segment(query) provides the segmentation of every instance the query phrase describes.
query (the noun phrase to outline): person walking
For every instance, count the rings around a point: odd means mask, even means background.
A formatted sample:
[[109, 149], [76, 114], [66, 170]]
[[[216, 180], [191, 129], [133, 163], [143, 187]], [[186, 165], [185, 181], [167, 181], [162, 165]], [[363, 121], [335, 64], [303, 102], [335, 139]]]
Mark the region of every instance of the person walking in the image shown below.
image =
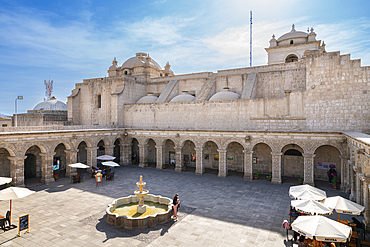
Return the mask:
[[173, 218], [177, 220], [177, 215], [178, 209], [180, 205], [179, 195], [176, 193], [173, 199], [173, 207], [174, 213]]

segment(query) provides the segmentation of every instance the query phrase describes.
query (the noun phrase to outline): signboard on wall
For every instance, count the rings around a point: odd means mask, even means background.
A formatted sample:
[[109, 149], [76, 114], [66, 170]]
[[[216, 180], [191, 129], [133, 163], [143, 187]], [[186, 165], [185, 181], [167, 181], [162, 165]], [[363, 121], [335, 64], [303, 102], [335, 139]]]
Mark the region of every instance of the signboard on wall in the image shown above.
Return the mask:
[[327, 169], [327, 170], [331, 168], [335, 169], [336, 167], [336, 163], [326, 162], [317, 162], [317, 169]]

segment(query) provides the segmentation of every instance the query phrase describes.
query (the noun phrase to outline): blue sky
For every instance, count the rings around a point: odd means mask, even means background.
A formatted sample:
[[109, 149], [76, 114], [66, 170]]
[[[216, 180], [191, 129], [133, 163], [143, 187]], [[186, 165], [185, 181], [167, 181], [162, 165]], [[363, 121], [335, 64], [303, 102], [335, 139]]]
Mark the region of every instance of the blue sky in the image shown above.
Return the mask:
[[137, 52], [146, 52], [163, 67], [169, 61], [175, 74], [181, 74], [244, 67], [249, 64], [249, 11], [253, 10], [253, 65], [266, 65], [267, 57], [264, 48], [268, 46], [273, 33], [278, 37], [291, 30], [293, 22], [299, 31], [305, 31], [312, 26], [317, 34], [317, 39], [325, 41], [327, 51], [341, 51], [341, 54], [351, 54], [351, 59], [362, 59], [362, 66], [370, 66], [370, 1], [310, 0], [261, 0], [257, 1], [241, 0], [193, 0], [181, 1], [161, 0], [109, 1], [65, 0], [42, 1], [0, 0], [0, 82], [1, 88], [0, 113], [10, 115], [14, 114], [14, 101], [18, 95], [24, 96], [24, 100], [18, 102], [18, 112], [26, 112], [44, 99], [45, 91], [44, 80], [54, 80], [53, 95], [65, 103], [75, 84], [85, 79], [105, 76], [113, 58], [117, 57], [119, 66]]

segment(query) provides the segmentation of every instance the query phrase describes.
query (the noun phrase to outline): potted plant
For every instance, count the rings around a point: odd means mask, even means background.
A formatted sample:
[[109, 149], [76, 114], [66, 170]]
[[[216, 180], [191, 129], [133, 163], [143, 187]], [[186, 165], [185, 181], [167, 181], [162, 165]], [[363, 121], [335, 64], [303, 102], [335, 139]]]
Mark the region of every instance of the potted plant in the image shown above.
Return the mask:
[[260, 172], [259, 174], [259, 170], [255, 175], [254, 173], [254, 179], [258, 179]]
[[271, 181], [272, 177], [271, 173], [269, 176], [267, 176], [268, 181]]
[[332, 179], [333, 188], [336, 189], [337, 189], [337, 176], [334, 176], [333, 181]]
[[299, 178], [298, 181], [300, 185], [302, 185], [304, 180], [302, 179], [304, 178]]
[[162, 169], [166, 169], [166, 164], [163, 164], [162, 167]]
[[186, 171], [186, 166], [184, 165], [182, 169], [184, 171]]
[[58, 174], [54, 174], [53, 176], [54, 176], [55, 181], [58, 180]]
[[145, 162], [145, 166], [148, 167], [149, 163], [147, 162]]

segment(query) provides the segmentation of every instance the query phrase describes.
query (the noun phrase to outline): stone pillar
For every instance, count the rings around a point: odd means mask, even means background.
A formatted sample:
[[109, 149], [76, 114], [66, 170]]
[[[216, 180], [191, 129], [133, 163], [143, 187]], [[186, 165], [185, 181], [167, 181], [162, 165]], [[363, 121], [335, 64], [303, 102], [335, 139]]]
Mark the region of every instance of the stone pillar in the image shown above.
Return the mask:
[[138, 145], [139, 149], [139, 158], [140, 162], [139, 163], [139, 167], [145, 167], [145, 163], [147, 162], [147, 151], [148, 153], [147, 149], [148, 145], [146, 144], [140, 144]]
[[244, 180], [248, 180], [249, 181], [253, 180], [253, 152], [255, 151], [249, 150], [243, 150], [244, 156]]
[[131, 159], [132, 157], [132, 145], [131, 143], [129, 144], [120, 144], [121, 146], [121, 161], [123, 165], [131, 165], [132, 163]]
[[196, 154], [196, 169], [195, 173], [199, 175], [202, 175], [203, 174], [205, 170], [203, 162], [203, 150], [205, 149], [201, 148], [195, 148]]
[[360, 179], [363, 183], [363, 205], [365, 206], [365, 210], [364, 215], [365, 221], [368, 225], [370, 222], [370, 210], [369, 193], [370, 177], [366, 177], [362, 174], [360, 174], [359, 177]]
[[352, 197], [355, 193], [355, 187], [354, 172], [353, 168], [354, 166], [354, 162], [352, 160], [348, 160], [348, 169], [349, 177], [349, 181], [350, 185], [349, 183], [350, 188], [348, 188], [352, 191], [351, 192]]
[[308, 184], [314, 186], [314, 158], [316, 155], [317, 154], [303, 153], [304, 161], [304, 184]]
[[105, 155], [109, 155], [114, 157], [114, 149], [115, 145], [106, 145], [104, 146], [105, 150]]
[[97, 167], [97, 161], [96, 159], [97, 155], [97, 151], [98, 147], [86, 147], [87, 153], [87, 165], [91, 167], [93, 167], [91, 166]]
[[175, 171], [180, 172], [182, 171], [182, 165], [183, 167], [182, 158], [182, 147], [174, 147], [175, 151], [176, 160], [176, 164]]
[[280, 184], [282, 183], [281, 176], [281, 158], [283, 153], [281, 152], [271, 152], [272, 158], [272, 176], [271, 183]]
[[227, 175], [227, 149], [217, 149], [217, 150], [219, 153], [219, 172], [218, 177], [226, 177]]
[[26, 156], [11, 156], [7, 158], [10, 160], [11, 174], [11, 176], [12, 180], [11, 185], [19, 187], [24, 187], [24, 160], [28, 157]]
[[41, 159], [41, 169], [42, 167], [41, 182], [47, 184], [55, 181], [53, 175], [53, 160], [55, 153], [56, 152], [53, 152], [49, 153], [40, 153]]
[[345, 156], [341, 155], [339, 156], [341, 159], [341, 183], [340, 190], [345, 192], [348, 191], [349, 187], [349, 175], [350, 169], [348, 169], [348, 166], [349, 156]]
[[71, 173], [76, 173], [76, 169], [69, 166], [69, 164], [72, 164], [77, 163], [77, 157], [78, 149], [69, 150], [64, 150], [64, 151], [66, 154], [66, 176], [69, 177], [73, 174]]
[[156, 148], [156, 159], [157, 157], [156, 164], [156, 169], [162, 169], [164, 162], [164, 147], [166, 146], [162, 145], [157, 145], [155, 146]]
[[355, 195], [355, 201], [358, 203], [360, 203], [360, 197], [361, 199], [360, 190], [361, 192], [360, 184], [360, 180], [359, 175], [361, 172], [361, 168], [359, 168], [355, 166], [353, 166], [354, 175], [353, 178], [355, 181], [354, 180], [355, 186], [355, 192], [354, 197]]

